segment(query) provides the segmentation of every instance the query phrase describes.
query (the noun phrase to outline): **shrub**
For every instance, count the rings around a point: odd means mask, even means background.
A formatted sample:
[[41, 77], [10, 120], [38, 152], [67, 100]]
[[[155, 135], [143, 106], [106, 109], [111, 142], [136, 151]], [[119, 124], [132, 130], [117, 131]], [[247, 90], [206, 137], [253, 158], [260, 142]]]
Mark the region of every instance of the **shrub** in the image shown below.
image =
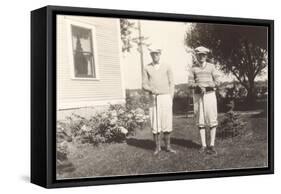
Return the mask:
[[235, 110], [242, 110], [247, 109], [244, 102], [247, 96], [247, 92], [246, 88], [234, 82], [228, 85], [221, 86], [217, 91], [218, 109], [221, 112], [226, 112], [230, 110], [229, 105], [230, 103], [234, 103], [235, 105]]
[[225, 114], [222, 120], [219, 124], [218, 128], [217, 133], [218, 138], [224, 139], [231, 138], [238, 136], [244, 133], [243, 132], [243, 131], [245, 123], [242, 121], [238, 113], [236, 113], [232, 110], [226, 113]]
[[152, 104], [153, 100], [151, 95], [149, 95], [149, 93], [143, 90], [139, 89], [137, 90], [126, 90], [126, 108], [129, 109], [136, 109], [140, 108], [146, 112], [148, 112], [149, 108]]
[[72, 141], [72, 138], [64, 123], [58, 122], [57, 127], [56, 149], [56, 158], [57, 168], [59, 172], [66, 171], [74, 171], [75, 169], [74, 165], [69, 161], [68, 155], [70, 152], [68, 143]]
[[131, 106], [121, 107], [123, 106], [117, 105], [111, 105], [109, 109], [109, 111], [116, 111], [116, 116], [115, 120], [116, 122], [116, 126], [118, 126], [118, 130], [122, 131], [127, 132], [128, 135], [134, 135], [136, 130], [138, 129], [142, 129], [147, 123], [148, 119], [149, 119], [148, 112], [147, 112], [141, 108], [133, 108], [132, 110]]
[[92, 116], [90, 118], [86, 118], [79, 115], [75, 114], [67, 118], [67, 122], [65, 124], [70, 130], [72, 135], [78, 143], [89, 143], [94, 145], [98, 145], [100, 143], [121, 142], [125, 140], [126, 136], [130, 135], [134, 135], [137, 129], [142, 129], [146, 124], [148, 120], [148, 116], [142, 108], [130, 109], [126, 107], [128, 106], [119, 105], [112, 105], [105, 111], [96, 113]]

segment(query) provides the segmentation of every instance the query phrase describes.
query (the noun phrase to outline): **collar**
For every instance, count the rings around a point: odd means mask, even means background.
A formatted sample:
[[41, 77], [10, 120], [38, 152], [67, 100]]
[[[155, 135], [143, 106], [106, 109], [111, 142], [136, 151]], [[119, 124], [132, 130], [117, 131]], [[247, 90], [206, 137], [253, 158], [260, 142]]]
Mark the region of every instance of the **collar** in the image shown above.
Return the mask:
[[158, 63], [156, 64], [152, 62], [147, 65], [154, 67], [152, 66], [160, 66], [161, 63]]
[[198, 67], [204, 69], [206, 67], [207, 63], [206, 61], [201, 65], [203, 66], [198, 65]]

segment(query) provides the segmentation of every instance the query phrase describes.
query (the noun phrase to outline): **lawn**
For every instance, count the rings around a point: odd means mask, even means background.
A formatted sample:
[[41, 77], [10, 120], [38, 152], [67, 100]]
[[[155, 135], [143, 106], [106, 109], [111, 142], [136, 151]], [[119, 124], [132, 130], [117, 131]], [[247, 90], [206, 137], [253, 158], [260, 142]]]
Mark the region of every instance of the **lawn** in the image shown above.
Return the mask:
[[[70, 178], [93, 177], [103, 176], [132, 175], [155, 173], [176, 172], [183, 171], [188, 172], [193, 171], [223, 169], [259, 167], [263, 167], [267, 166], [267, 120], [265, 116], [256, 112], [241, 112], [242, 120], [246, 122], [245, 129], [242, 135], [228, 139], [217, 139], [216, 144], [218, 154], [214, 156], [199, 153], [200, 144], [199, 133], [193, 122], [193, 118], [188, 118], [182, 115], [174, 116], [173, 124], [174, 128], [171, 141], [173, 148], [177, 150], [177, 154], [162, 152], [156, 156], [153, 155], [154, 144], [152, 140], [151, 130], [147, 127], [142, 130], [137, 132], [135, 136], [128, 137], [125, 143], [103, 144], [97, 147], [87, 144], [80, 144], [70, 143], [69, 161], [73, 163], [74, 167], [71, 171], [58, 168], [57, 179]], [[219, 119], [223, 116], [220, 114]]]

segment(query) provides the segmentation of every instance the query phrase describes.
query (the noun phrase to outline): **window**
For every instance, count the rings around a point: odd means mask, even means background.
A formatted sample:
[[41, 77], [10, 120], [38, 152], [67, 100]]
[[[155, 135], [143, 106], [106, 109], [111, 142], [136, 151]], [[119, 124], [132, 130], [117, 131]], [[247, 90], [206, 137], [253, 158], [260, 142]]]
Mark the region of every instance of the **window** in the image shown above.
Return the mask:
[[93, 44], [93, 36], [92, 29], [79, 26], [78, 26], [71, 24], [71, 31], [72, 47], [72, 51], [74, 67], [74, 77], [77, 78], [96, 78], [95, 58]]

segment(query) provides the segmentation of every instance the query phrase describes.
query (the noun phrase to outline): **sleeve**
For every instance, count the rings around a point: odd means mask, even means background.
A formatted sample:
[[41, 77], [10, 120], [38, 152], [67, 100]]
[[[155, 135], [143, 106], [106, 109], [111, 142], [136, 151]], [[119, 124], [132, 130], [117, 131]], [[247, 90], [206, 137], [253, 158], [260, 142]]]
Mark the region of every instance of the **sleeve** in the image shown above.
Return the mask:
[[169, 65], [167, 71], [167, 72], [169, 84], [170, 92], [171, 95], [174, 95], [174, 78], [172, 69]]
[[191, 88], [195, 88], [197, 86], [195, 82], [195, 77], [193, 68], [190, 68], [188, 72], [188, 86]]
[[212, 65], [212, 77], [216, 87], [218, 87], [220, 84], [220, 74], [218, 70], [216, 69], [215, 65]]
[[145, 67], [143, 71], [142, 82], [142, 86], [143, 90], [145, 90], [149, 92], [152, 92], [152, 88], [150, 86], [149, 82], [149, 78], [148, 73], [146, 68]]

